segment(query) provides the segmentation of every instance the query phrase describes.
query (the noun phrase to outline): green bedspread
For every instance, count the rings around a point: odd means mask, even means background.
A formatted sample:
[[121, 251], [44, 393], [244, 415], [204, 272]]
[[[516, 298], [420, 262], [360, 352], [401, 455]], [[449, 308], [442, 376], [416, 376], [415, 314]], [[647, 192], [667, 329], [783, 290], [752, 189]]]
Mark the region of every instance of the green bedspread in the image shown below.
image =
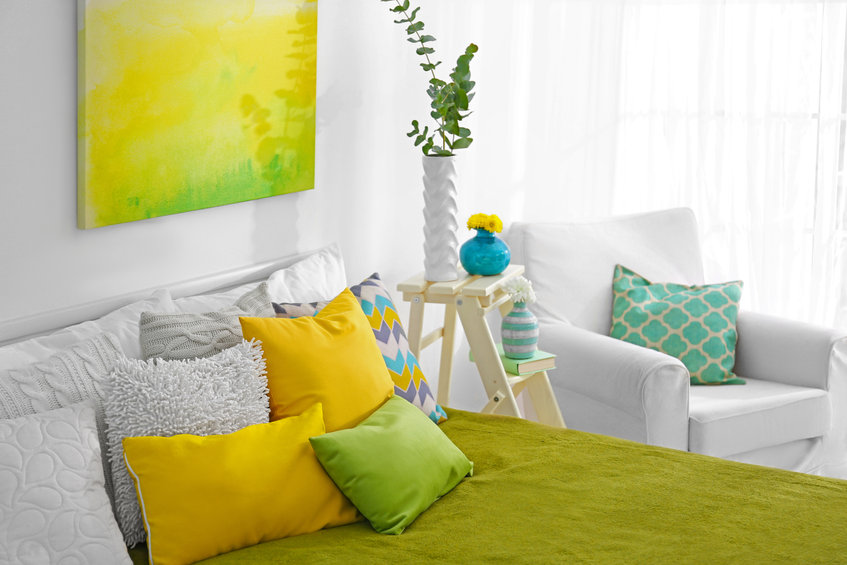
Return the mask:
[[[208, 565], [279, 563], [463, 563], [756, 563], [847, 563], [847, 482], [737, 463], [575, 431], [555, 429], [522, 420], [450, 410], [441, 429], [475, 462], [474, 473], [419, 517], [401, 536], [377, 535], [365, 522], [262, 544], [204, 561]], [[146, 552], [136, 549], [131, 552], [135, 563], [146, 562]]]

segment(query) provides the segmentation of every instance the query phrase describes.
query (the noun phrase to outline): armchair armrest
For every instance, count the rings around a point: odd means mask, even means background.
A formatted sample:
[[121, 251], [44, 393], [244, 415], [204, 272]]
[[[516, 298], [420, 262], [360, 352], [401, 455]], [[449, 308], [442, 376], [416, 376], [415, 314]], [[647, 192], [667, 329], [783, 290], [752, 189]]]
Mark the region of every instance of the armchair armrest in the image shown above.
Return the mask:
[[847, 374], [847, 333], [831, 329], [758, 313], [744, 311], [739, 313], [737, 321], [738, 340], [736, 350], [735, 372], [741, 376], [795, 385], [830, 390], [831, 376], [837, 371]]
[[[587, 431], [610, 434], [686, 451], [688, 444], [688, 403], [690, 376], [684, 365], [678, 360], [662, 353], [569, 325], [542, 321], [540, 328], [540, 344], [543, 349], [557, 354], [557, 369], [549, 373], [551, 384], [562, 408], [565, 421], [569, 426]], [[569, 411], [567, 406], [582, 396], [593, 402], [590, 408], [580, 410], [572, 404]]]

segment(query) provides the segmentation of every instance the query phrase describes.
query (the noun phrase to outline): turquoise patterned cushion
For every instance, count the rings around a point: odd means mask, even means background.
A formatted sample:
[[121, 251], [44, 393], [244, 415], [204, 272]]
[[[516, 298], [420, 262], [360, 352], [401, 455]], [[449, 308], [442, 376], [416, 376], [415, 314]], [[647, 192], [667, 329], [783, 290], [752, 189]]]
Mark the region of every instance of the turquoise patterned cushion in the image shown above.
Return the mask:
[[692, 385], [709, 384], [745, 384], [744, 380], [733, 374], [737, 338], [736, 321], [743, 283], [738, 281], [717, 284], [688, 286], [672, 283], [653, 283], [624, 266], [617, 265], [614, 274], [611, 337], [659, 351], [680, 359], [689, 371]]

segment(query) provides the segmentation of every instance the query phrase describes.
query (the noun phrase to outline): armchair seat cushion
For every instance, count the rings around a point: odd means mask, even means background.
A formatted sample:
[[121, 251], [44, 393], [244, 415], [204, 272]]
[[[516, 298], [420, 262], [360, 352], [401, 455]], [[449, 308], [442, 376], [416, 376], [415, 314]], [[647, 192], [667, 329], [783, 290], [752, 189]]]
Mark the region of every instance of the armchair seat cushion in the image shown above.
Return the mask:
[[746, 378], [747, 385], [741, 386], [703, 386], [690, 388], [689, 407], [689, 451], [719, 457], [723, 457], [797, 440], [820, 436], [827, 432], [830, 426], [830, 403], [825, 390], [790, 385], [758, 379]]

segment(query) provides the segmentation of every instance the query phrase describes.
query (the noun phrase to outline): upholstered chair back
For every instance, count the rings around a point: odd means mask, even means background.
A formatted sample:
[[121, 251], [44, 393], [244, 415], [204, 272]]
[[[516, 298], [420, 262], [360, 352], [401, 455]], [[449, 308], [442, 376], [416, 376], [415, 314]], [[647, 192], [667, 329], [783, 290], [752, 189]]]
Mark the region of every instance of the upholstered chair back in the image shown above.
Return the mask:
[[686, 207], [604, 220], [569, 223], [514, 223], [506, 236], [513, 253], [512, 263], [525, 265], [527, 278], [532, 281], [538, 298], [533, 310], [542, 322], [546, 320], [570, 323], [581, 328], [608, 335], [610, 327], [612, 303], [612, 281], [615, 264], [622, 264], [652, 281], [688, 284], [703, 284], [703, 268], [696, 220], [692, 211]]

